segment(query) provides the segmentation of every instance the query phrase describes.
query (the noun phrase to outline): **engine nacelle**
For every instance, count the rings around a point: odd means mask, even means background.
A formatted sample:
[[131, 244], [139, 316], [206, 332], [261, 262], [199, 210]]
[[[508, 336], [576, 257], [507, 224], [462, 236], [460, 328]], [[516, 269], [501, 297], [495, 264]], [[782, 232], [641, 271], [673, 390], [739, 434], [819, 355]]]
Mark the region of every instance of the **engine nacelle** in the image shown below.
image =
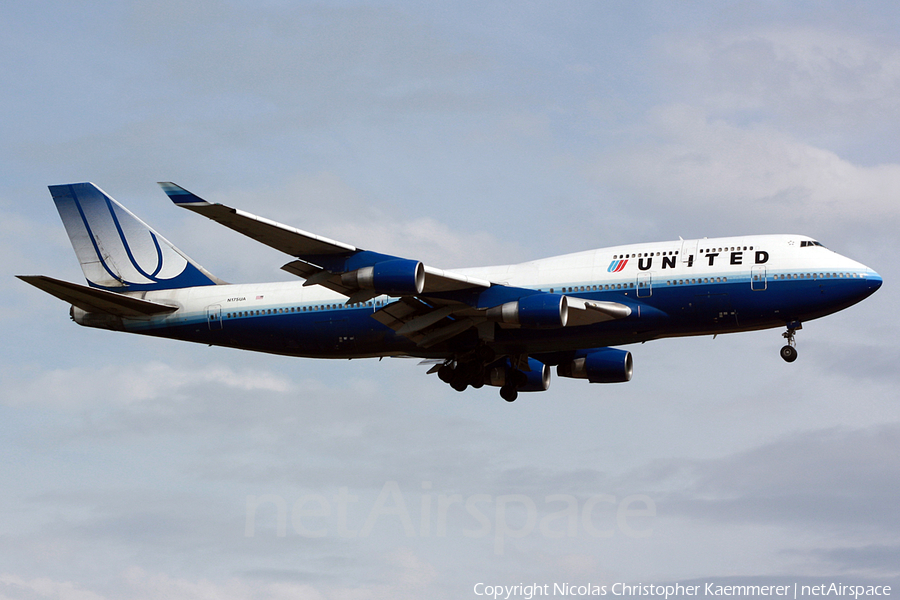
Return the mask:
[[526, 372], [511, 368], [509, 361], [505, 360], [486, 370], [485, 375], [485, 384], [498, 387], [502, 387], [508, 383], [508, 378], [516, 378], [516, 390], [522, 392], [545, 391], [549, 388], [551, 377], [551, 371], [549, 366], [533, 358], [528, 358], [530, 371]]
[[613, 348], [603, 348], [591, 352], [566, 363], [558, 364], [557, 373], [559, 377], [586, 378], [591, 383], [614, 383], [630, 381], [633, 371], [633, 360], [630, 352]]
[[401, 296], [421, 294], [424, 288], [425, 276], [424, 266], [420, 261], [401, 259], [383, 261], [342, 275], [341, 280], [344, 285], [366, 290], [373, 290], [389, 296]]
[[538, 293], [488, 309], [487, 318], [492, 321], [503, 323], [516, 324], [526, 328], [558, 328], [567, 326], [568, 308], [566, 297], [561, 295], [545, 293]]

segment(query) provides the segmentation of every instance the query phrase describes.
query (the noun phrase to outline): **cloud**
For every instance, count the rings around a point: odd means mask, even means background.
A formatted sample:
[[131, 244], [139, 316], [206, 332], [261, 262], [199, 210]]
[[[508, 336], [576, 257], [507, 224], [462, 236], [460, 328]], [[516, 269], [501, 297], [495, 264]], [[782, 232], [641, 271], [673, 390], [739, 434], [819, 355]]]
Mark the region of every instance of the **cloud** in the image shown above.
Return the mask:
[[213, 102], [218, 109], [252, 115], [258, 125], [271, 130], [282, 127], [285, 119], [315, 130], [342, 122], [349, 112], [366, 114], [368, 120], [392, 119], [411, 112], [454, 110], [472, 103], [465, 98], [471, 93], [465, 77], [480, 65], [473, 53], [456, 51], [438, 30], [407, 13], [390, 7], [268, 6], [243, 7], [231, 3], [210, 2], [190, 8], [178, 3], [165, 2], [152, 5], [137, 5], [129, 20], [129, 28], [138, 39], [158, 53], [174, 81]]
[[900, 189], [900, 163], [868, 167], [856, 165], [827, 150], [813, 146], [777, 129], [762, 125], [743, 127], [710, 117], [703, 109], [684, 105], [661, 107], [649, 115], [648, 129], [656, 141], [600, 156], [593, 171], [599, 182], [619, 191], [622, 196], [640, 201], [660, 215], [670, 215], [681, 221], [695, 220], [691, 234], [710, 234], [697, 227], [712, 225], [715, 230], [728, 229], [727, 233], [752, 230], [770, 232], [804, 228], [827, 232], [849, 227], [863, 229], [867, 226], [885, 229], [895, 226], [900, 217], [896, 196]]
[[[312, 174], [299, 174], [284, 183], [219, 192], [191, 190], [212, 202], [220, 202], [313, 233], [370, 250], [415, 259], [436, 267], [446, 269], [517, 261], [523, 250], [515, 240], [502, 240], [482, 229], [479, 221], [469, 221], [467, 229], [459, 230], [381, 198], [372, 198], [349, 184], [338, 175], [326, 171]], [[286, 280], [290, 277], [278, 268], [290, 261], [289, 257], [217, 224], [211, 224], [196, 215], [185, 214], [179, 231], [166, 236], [177, 245], [179, 239], [190, 240], [191, 248], [188, 254], [228, 281]], [[227, 240], [235, 242], [223, 251], [222, 244]]]
[[900, 462], [884, 458], [894, 456], [900, 444], [900, 424], [895, 423], [856, 430], [839, 428], [793, 433], [771, 443], [718, 459], [672, 463], [666, 478], [673, 482], [686, 477], [688, 482], [683, 488], [673, 491], [668, 501], [660, 503], [668, 513], [716, 523], [747, 523], [788, 528], [812, 527], [822, 535], [836, 534], [843, 539], [875, 539], [896, 540], [900, 532], [900, 520], [894, 508], [900, 500], [895, 484], [900, 478]]
[[671, 39], [666, 46], [668, 55], [685, 77], [671, 83], [685, 93], [691, 92], [702, 105], [719, 114], [758, 120], [763, 114], [773, 117], [785, 128], [819, 133], [862, 126], [870, 127], [889, 119], [900, 107], [900, 46], [845, 29], [778, 24], [714, 32], [704, 37]]
[[127, 365], [111, 365], [93, 368], [79, 367], [47, 370], [39, 377], [31, 377], [31, 373], [21, 373], [9, 383], [3, 401], [8, 406], [50, 406], [61, 409], [77, 410], [92, 406], [105, 405], [118, 406], [144, 403], [164, 399], [186, 400], [194, 395], [197, 389], [218, 387], [246, 392], [289, 392], [293, 386], [289, 380], [271, 373], [245, 369], [237, 370], [227, 366], [204, 364], [193, 369], [156, 361]]
[[115, 589], [95, 591], [86, 586], [67, 581], [57, 581], [50, 578], [27, 579], [8, 573], [0, 574], [0, 597], [4, 600], [31, 600], [41, 598], [51, 598], [61, 600], [130, 600], [134, 599], [151, 600], [161, 599], [172, 600], [207, 598], [223, 600], [254, 600], [260, 598], [276, 600], [310, 600], [343, 599], [375, 600], [397, 598], [411, 598], [428, 590], [427, 584], [431, 582], [433, 569], [410, 553], [401, 550], [388, 555], [388, 566], [397, 578], [395, 583], [374, 586], [356, 587], [345, 585], [318, 586], [288, 582], [264, 582], [233, 577], [219, 581], [206, 578], [177, 577], [161, 572], [149, 572], [139, 567], [129, 567], [114, 580]]
[[859, 572], [880, 575], [888, 574], [900, 578], [900, 544], [894, 544], [865, 544], [858, 546], [849, 546], [812, 550], [806, 553], [810, 556], [827, 563], [844, 572]]
[[288, 581], [270, 582], [234, 577], [221, 580], [202, 578], [177, 577], [163, 572], [150, 572], [137, 566], [129, 567], [109, 584], [92, 589], [82, 584], [45, 578], [26, 579], [10, 573], [0, 574], [0, 597], [4, 600], [35, 600], [39, 598], [51, 598], [61, 600], [137, 600], [183, 600], [205, 598], [224, 600], [254, 600], [260, 598], [275, 600], [384, 600], [420, 597], [423, 593], [434, 596], [434, 590], [430, 588], [436, 573], [434, 567], [423, 561], [407, 548], [400, 548], [384, 557], [382, 567], [390, 573], [392, 583], [360, 586], [345, 584], [315, 585]]
[[50, 578], [38, 578], [27, 580], [12, 574], [5, 573], [0, 575], [0, 596], [5, 600], [11, 600], [45, 598], [50, 598], [62, 600], [104, 600], [104, 596], [92, 592], [75, 583], [68, 581], [64, 582], [56, 581]]
[[[871, 302], [800, 334], [821, 347], [790, 368], [777, 357], [778, 331], [723, 339], [693, 338], [632, 347], [644, 369], [626, 388], [556, 380], [549, 392], [506, 405], [491, 388], [459, 395], [410, 361], [302, 361], [74, 327], [60, 302], [9, 277], [0, 430], [6, 478], [2, 596], [16, 598], [294, 597], [345, 598], [460, 597], [476, 574], [514, 582], [526, 572], [542, 580], [725, 572], [785, 573], [785, 560], [817, 573], [890, 573], [897, 549], [896, 449], [900, 441], [891, 387], [897, 354], [889, 283]], [[339, 240], [449, 268], [532, 258], [547, 248], [579, 249], [634, 239], [799, 230], [854, 258], [880, 246], [887, 266], [896, 252], [897, 47], [890, 34], [881, 41], [837, 22], [819, 29], [781, 24], [730, 27], [672, 8], [582, 11], [454, 8], [165, 2], [1, 9], [10, 14], [7, 113], [6, 178], [0, 244], [9, 261], [77, 281], [81, 276], [42, 183], [94, 179], [198, 261], [229, 281], [289, 279], [277, 268], [289, 258], [200, 217], [174, 209], [152, 182], [171, 178], [203, 196]], [[417, 528], [423, 499], [442, 495], [490, 496], [493, 522], [499, 494], [525, 495], [538, 506], [538, 521], [560, 507], [543, 502], [548, 495], [571, 495], [581, 508], [592, 494], [648, 494], [658, 505], [651, 539], [590, 538], [509, 537], [499, 558], [492, 535], [473, 540], [462, 533], [479, 524], [460, 506], [448, 516], [449, 536], [409, 537], [390, 514], [367, 539], [276, 537], [272, 512], [259, 511], [259, 536], [245, 538], [245, 498], [274, 493], [289, 503], [310, 493], [331, 499], [340, 487], [357, 497], [349, 526], [360, 531], [382, 485], [398, 484]], [[776, 21], [767, 5], [750, 5], [750, 23]], [[615, 508], [597, 507], [598, 526], [615, 525]], [[665, 30], [668, 57], [647, 38]], [[843, 251], [835, 237], [857, 240], [860, 253]], [[510, 526], [520, 526], [522, 514], [510, 507]]]

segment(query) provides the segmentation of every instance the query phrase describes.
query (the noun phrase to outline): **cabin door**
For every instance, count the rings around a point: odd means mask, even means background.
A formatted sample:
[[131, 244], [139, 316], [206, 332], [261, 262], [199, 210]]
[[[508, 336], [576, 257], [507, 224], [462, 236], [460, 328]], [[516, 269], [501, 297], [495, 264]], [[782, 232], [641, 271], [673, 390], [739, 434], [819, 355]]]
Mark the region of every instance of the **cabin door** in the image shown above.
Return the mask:
[[681, 263], [688, 263], [688, 266], [692, 266], [694, 258], [697, 252], [699, 240], [682, 240], [681, 255]]
[[767, 278], [766, 267], [763, 265], [756, 265], [751, 268], [751, 289], [755, 291], [764, 291], [767, 287]]
[[642, 272], [637, 275], [637, 297], [650, 297], [652, 294], [652, 282], [651, 273], [647, 272]]
[[207, 316], [208, 326], [210, 330], [222, 330], [221, 305], [211, 305], [207, 307]]

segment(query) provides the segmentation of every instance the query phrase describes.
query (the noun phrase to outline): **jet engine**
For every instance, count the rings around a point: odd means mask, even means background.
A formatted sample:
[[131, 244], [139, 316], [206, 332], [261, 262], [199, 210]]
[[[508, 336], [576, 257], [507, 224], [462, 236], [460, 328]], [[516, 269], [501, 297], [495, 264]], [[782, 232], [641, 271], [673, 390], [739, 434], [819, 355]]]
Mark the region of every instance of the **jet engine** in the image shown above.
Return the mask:
[[526, 328], [556, 328], [565, 327], [568, 316], [568, 306], [565, 296], [546, 293], [539, 293], [520, 298], [515, 301], [505, 303], [487, 310], [487, 318], [492, 321], [511, 324], [516, 324]]
[[378, 262], [374, 265], [361, 268], [341, 275], [341, 281], [345, 286], [366, 290], [372, 290], [390, 296], [404, 296], [421, 294], [424, 288], [425, 272], [423, 265], [420, 261], [401, 259]]
[[569, 362], [558, 364], [557, 373], [559, 377], [580, 378], [586, 378], [591, 383], [614, 383], [631, 381], [633, 369], [633, 360], [630, 352], [613, 348], [604, 348], [591, 351], [582, 356], [578, 356]]

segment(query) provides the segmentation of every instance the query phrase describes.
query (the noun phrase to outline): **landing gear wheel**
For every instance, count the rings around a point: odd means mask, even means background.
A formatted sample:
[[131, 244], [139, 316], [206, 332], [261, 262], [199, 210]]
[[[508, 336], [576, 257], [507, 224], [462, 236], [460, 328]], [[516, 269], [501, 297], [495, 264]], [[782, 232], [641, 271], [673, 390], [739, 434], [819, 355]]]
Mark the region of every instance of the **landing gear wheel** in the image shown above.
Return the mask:
[[468, 382], [455, 380], [450, 382], [450, 384], [453, 389], [459, 392], [462, 392], [466, 390], [468, 386]]
[[780, 353], [781, 357], [787, 362], [793, 362], [797, 359], [798, 353], [795, 347], [787, 345], [781, 348]]
[[449, 383], [453, 380], [454, 370], [450, 365], [444, 364], [446, 365], [441, 366], [437, 373], [439, 378], [445, 383]]
[[782, 334], [788, 344], [781, 348], [780, 355], [785, 361], [790, 363], [796, 361], [798, 354], [795, 345], [795, 335], [797, 330], [802, 328], [800, 321], [793, 321], [787, 324], [787, 331]]
[[500, 394], [503, 399], [508, 402], [513, 402], [518, 398], [518, 393], [516, 389], [511, 387], [503, 386], [500, 389]]

